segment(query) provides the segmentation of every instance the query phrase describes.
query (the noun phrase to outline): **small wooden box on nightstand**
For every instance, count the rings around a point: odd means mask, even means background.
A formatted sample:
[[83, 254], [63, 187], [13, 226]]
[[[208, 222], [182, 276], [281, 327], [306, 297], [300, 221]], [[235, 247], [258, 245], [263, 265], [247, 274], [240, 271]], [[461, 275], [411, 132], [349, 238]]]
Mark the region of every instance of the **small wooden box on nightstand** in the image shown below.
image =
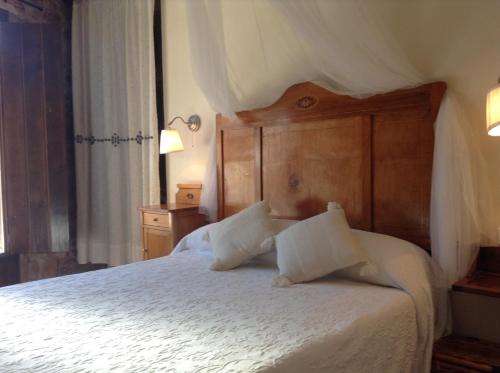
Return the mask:
[[184, 236], [205, 224], [205, 216], [198, 212], [198, 205], [182, 204], [168, 204], [164, 205], [144, 207], [140, 209], [142, 226], [143, 250], [143, 260], [157, 258], [163, 256], [169, 255], [174, 247]]

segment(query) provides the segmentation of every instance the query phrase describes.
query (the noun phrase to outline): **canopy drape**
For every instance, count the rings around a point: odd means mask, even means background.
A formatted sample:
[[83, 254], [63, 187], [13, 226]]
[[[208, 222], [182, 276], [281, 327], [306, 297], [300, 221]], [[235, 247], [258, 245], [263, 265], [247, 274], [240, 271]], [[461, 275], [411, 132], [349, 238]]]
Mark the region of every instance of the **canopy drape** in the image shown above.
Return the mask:
[[73, 87], [77, 190], [77, 249], [79, 262], [106, 263], [113, 266], [141, 259], [141, 234], [138, 207], [159, 203], [158, 151], [153, 38], [153, 0], [78, 0], [73, 4], [72, 47]]
[[[390, 33], [383, 26], [367, 2], [353, 1], [296, 0], [292, 1], [270, 0], [249, 1], [211, 0], [188, 0], [186, 4], [190, 24], [189, 31], [193, 70], [197, 83], [214, 110], [230, 116], [238, 111], [271, 105], [290, 85], [307, 80], [314, 81], [338, 93], [361, 97], [419, 85], [430, 81], [420, 74], [406, 57]], [[433, 254], [446, 273], [450, 284], [466, 274], [480, 241], [496, 242], [490, 194], [484, 187], [479, 194], [478, 185], [488, 185], [485, 162], [459, 101], [450, 85], [436, 122], [431, 215]], [[216, 199], [215, 177], [205, 178], [203, 201], [212, 201]], [[212, 175], [215, 168], [215, 157], [210, 158], [206, 175]], [[204, 206], [215, 216], [213, 204]]]

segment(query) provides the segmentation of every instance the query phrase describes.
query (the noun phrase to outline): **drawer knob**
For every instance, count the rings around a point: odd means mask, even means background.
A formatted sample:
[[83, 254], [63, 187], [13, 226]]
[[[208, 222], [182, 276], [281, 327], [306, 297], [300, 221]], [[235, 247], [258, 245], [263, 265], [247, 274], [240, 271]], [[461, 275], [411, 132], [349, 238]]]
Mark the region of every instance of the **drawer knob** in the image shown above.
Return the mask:
[[158, 222], [160, 220], [158, 218], [154, 218], [153, 220], [154, 222]]
[[194, 197], [195, 196], [191, 193], [188, 193], [186, 197], [188, 198], [186, 199], [193, 199]]

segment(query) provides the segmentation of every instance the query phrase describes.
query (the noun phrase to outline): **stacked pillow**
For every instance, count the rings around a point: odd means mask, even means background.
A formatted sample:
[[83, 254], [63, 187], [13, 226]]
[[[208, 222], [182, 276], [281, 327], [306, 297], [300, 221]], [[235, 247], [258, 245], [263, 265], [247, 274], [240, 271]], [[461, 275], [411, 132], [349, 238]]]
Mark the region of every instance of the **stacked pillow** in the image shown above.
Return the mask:
[[270, 209], [267, 201], [261, 201], [231, 216], [212, 226], [208, 231], [208, 237], [213, 249], [214, 259], [211, 269], [219, 271], [229, 270], [238, 266], [256, 256], [264, 253], [270, 250], [261, 247], [261, 243], [268, 238], [276, 234], [278, 230], [277, 226], [270, 215]]
[[209, 240], [213, 250], [214, 260], [211, 268], [215, 270], [226, 270], [234, 268], [254, 257], [268, 252], [276, 248], [277, 252], [277, 262], [280, 274], [275, 280], [275, 285], [284, 286], [294, 283], [310, 281], [342, 269], [352, 268], [350, 274], [362, 276], [376, 272], [375, 267], [369, 264], [368, 257], [346, 220], [343, 209], [337, 203], [329, 203], [328, 211], [305, 220], [293, 223], [289, 221], [278, 223], [271, 218], [269, 204], [265, 201], [261, 201], [210, 227], [208, 234]]

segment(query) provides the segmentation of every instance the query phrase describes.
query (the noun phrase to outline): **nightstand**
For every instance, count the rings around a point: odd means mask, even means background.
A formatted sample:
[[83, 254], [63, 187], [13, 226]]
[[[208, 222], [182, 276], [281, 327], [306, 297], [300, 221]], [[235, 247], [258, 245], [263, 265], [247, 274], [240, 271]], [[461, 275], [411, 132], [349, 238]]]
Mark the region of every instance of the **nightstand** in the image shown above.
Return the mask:
[[482, 247], [475, 262], [472, 266], [467, 276], [453, 285], [453, 290], [451, 294], [453, 321], [453, 329], [456, 334], [463, 335], [488, 340], [493, 342], [500, 343], [500, 323], [499, 319], [500, 311], [500, 247]]
[[471, 338], [454, 335], [444, 337], [435, 343], [432, 364], [432, 373], [450, 373], [457, 372], [471, 373], [490, 372], [500, 372], [500, 344], [490, 342], [486, 342], [475, 338]]
[[199, 206], [190, 204], [177, 204], [170, 204], [140, 208], [142, 228], [143, 248], [143, 260], [169, 255], [175, 246], [184, 236], [205, 224], [205, 216], [198, 212]]

